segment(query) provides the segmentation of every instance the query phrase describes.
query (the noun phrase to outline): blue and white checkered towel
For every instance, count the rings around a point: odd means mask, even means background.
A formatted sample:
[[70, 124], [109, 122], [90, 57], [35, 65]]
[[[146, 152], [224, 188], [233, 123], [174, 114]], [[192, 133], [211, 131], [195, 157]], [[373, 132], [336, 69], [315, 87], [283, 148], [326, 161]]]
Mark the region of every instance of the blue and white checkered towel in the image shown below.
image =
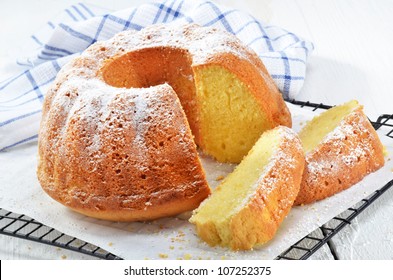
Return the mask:
[[35, 55], [24, 60], [20, 59], [17, 63], [28, 66], [27, 70], [12, 78], [0, 83], [0, 153], [20, 144], [37, 140], [42, 103], [46, 92], [49, 86], [62, 66], [96, 41], [108, 39], [118, 32], [128, 29], [139, 29], [152, 24], [175, 21], [184, 22], [194, 22], [204, 26], [212, 26], [226, 30], [234, 34], [255, 51], [260, 57], [278, 86], [284, 97], [291, 98], [295, 97], [303, 85], [305, 75], [307, 58], [313, 48], [312, 43], [304, 40], [292, 33], [275, 26], [267, 25], [248, 14], [241, 11], [217, 5], [210, 1], [170, 0], [162, 2], [155, 2], [111, 13], [102, 13], [102, 9], [80, 3], [72, 6], [63, 13], [67, 20], [60, 16], [55, 20], [48, 22], [47, 26], [31, 37], [32, 49], [38, 49]]

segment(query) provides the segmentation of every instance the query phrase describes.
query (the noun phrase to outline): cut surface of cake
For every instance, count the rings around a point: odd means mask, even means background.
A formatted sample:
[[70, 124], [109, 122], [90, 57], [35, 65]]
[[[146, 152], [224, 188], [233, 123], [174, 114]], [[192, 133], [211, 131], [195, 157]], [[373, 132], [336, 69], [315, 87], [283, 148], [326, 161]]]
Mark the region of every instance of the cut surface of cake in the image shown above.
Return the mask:
[[306, 157], [306, 163], [301, 186], [299, 194], [295, 202], [296, 205], [305, 204], [320, 200], [333, 195], [343, 190], [348, 188], [361, 180], [368, 174], [377, 170], [384, 165], [383, 146], [375, 130], [364, 113], [363, 108], [357, 101], [353, 100], [342, 105], [334, 107], [322, 113], [314, 118], [300, 131], [299, 136], [302, 141]]
[[219, 245], [229, 247], [234, 250], [245, 250], [250, 249], [259, 244], [265, 243], [273, 238], [279, 226], [291, 208], [299, 190], [304, 164], [304, 156], [299, 138], [292, 130], [286, 127], [280, 126], [264, 133], [242, 161], [222, 182], [213, 192], [194, 212], [190, 222], [196, 225], [198, 235], [211, 246]]
[[210, 192], [197, 153], [195, 143], [207, 154], [223, 162], [238, 162], [244, 157], [263, 131], [281, 125], [291, 126], [291, 117], [281, 95], [258, 56], [244, 45], [231, 33], [208, 27], [201, 27], [195, 24], [175, 25], [153, 25], [139, 31], [123, 31], [107, 41], [97, 42], [61, 69], [45, 97], [38, 140], [38, 178], [43, 189], [51, 196], [68, 207], [87, 215], [103, 219], [128, 221], [153, 219], [177, 214], [195, 208]]

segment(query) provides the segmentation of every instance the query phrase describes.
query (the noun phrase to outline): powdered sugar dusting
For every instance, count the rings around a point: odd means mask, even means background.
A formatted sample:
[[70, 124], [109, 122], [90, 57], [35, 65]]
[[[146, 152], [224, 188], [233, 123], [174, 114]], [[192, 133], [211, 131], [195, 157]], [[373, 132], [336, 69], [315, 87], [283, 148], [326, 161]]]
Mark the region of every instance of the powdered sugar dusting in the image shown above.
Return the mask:
[[[318, 152], [318, 147], [307, 154], [306, 159], [308, 162], [308, 168], [310, 172], [310, 175], [316, 178], [322, 174], [339, 172], [339, 164], [335, 164], [339, 161], [343, 163], [349, 167], [353, 167], [360, 158], [370, 154], [372, 147], [371, 142], [358, 136], [360, 133], [364, 133], [367, 129], [361, 121], [354, 123], [348, 123], [347, 120], [352, 118], [359, 113], [355, 111], [344, 118], [334, 130], [325, 136], [325, 137], [319, 145], [319, 147], [324, 146], [329, 146], [332, 148], [327, 152], [334, 153], [333, 157], [328, 157], [332, 159], [334, 156], [334, 162], [327, 160], [315, 161], [310, 159], [314, 157], [314, 153]], [[348, 138], [355, 138], [359, 141], [349, 143]]]
[[[293, 172], [298, 166], [299, 162], [296, 156], [301, 153], [302, 149], [300, 140], [295, 132], [289, 128], [285, 127], [280, 127], [279, 132], [281, 139], [281, 144], [278, 148], [274, 155], [272, 157], [271, 162], [267, 168], [271, 173], [273, 168], [277, 168], [276, 163], [279, 163], [281, 172], [279, 172], [278, 176], [271, 177], [267, 177], [264, 179], [264, 183], [268, 190], [267, 195], [272, 191], [277, 184], [278, 179], [282, 182], [288, 182], [292, 180]], [[286, 201], [292, 205], [293, 201], [283, 200], [282, 199], [282, 203]], [[273, 172], [277, 172], [275, 170]]]
[[146, 100], [144, 96], [140, 95], [139, 95], [135, 97], [135, 112], [133, 120], [134, 126], [136, 129], [136, 136], [134, 140], [134, 143], [139, 147], [143, 147], [145, 142], [144, 138], [145, 132], [146, 127], [144, 125], [144, 119], [145, 115], [147, 112], [148, 108]]
[[[299, 171], [299, 161], [298, 157], [302, 152], [302, 148], [300, 140], [296, 133], [292, 129], [282, 126], [276, 128], [279, 134], [279, 143], [265, 168], [257, 181], [252, 188], [253, 191], [243, 201], [236, 210], [236, 212], [243, 208], [255, 194], [255, 190], [259, 188], [264, 189], [260, 192], [264, 201], [268, 201], [270, 193], [277, 187], [283, 184], [289, 186], [287, 187], [292, 188], [293, 172]], [[280, 216], [282, 211], [292, 206], [295, 197], [281, 197], [279, 203], [278, 212], [272, 213], [275, 216]]]
[[189, 51], [193, 57], [193, 65], [203, 64], [218, 53], [232, 53], [245, 59], [250, 60], [250, 50], [245, 48], [235, 36], [224, 31], [209, 27], [199, 28], [194, 27], [200, 27], [194, 24], [182, 25], [175, 23], [170, 24], [164, 24], [149, 26], [136, 33], [133, 31], [125, 31], [118, 34], [111, 39], [104, 43], [105, 47], [110, 51], [109, 55], [125, 53], [137, 50], [143, 48], [165, 47], [185, 49]]

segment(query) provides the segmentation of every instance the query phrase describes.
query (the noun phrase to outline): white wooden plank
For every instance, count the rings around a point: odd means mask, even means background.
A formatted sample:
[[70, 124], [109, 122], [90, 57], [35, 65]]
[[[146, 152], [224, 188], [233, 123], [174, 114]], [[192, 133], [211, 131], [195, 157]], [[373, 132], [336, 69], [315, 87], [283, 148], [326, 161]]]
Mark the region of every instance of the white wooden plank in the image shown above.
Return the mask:
[[393, 259], [393, 229], [392, 225], [393, 213], [393, 189], [390, 189], [359, 215], [351, 224], [347, 226], [332, 239], [334, 249], [340, 259], [367, 259], [372, 260]]
[[334, 260], [334, 258], [330, 250], [330, 249], [327, 244], [325, 244], [309, 258], [307, 259], [310, 260]]

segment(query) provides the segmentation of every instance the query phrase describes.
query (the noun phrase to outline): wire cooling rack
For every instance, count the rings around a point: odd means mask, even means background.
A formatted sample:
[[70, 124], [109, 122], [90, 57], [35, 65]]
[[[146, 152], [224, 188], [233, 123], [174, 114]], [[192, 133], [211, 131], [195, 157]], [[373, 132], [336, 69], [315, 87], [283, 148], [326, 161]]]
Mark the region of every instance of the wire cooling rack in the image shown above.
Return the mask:
[[[27, 216], [11, 212], [0, 208], [0, 234], [21, 238], [57, 247], [74, 251], [99, 258], [112, 260], [121, 258], [99, 247], [71, 236], [69, 236], [43, 224]], [[392, 180], [369, 196], [356, 204], [306, 236], [279, 255], [276, 259], [281, 260], [307, 259], [326, 244], [330, 247], [329, 241], [341, 230], [390, 188], [393, 184]], [[380, 116], [375, 122], [371, 122], [376, 130], [382, 129], [386, 130], [386, 135], [393, 139], [393, 115], [389, 115], [385, 114]], [[313, 111], [330, 109], [332, 106], [294, 100], [287, 100], [288, 102]], [[330, 250], [336, 259], [335, 250]]]

